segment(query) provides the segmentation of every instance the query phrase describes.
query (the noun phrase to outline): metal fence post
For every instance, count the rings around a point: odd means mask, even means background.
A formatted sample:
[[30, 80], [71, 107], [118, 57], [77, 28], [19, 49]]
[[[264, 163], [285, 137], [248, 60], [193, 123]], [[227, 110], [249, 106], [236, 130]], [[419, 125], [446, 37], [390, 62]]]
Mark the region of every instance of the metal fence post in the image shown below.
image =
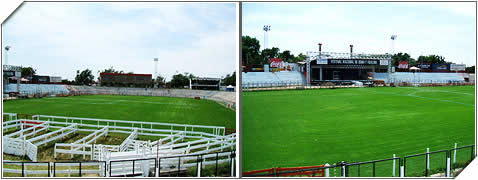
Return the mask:
[[180, 165], [181, 159], [180, 161], [181, 157], [178, 157], [178, 165], [177, 178], [179, 176], [180, 172]]
[[[160, 164], [161, 166], [160, 161], [161, 163], [160, 159], [162, 158], [158, 158], [158, 164], [157, 177], [160, 177], [160, 169], [161, 167]], [[158, 145], [159, 147], [159, 144]]]
[[345, 170], [345, 165], [343, 162], [341, 165], [341, 175], [342, 177], [346, 177]]
[[404, 157], [402, 166], [401, 167], [401, 172], [399, 173], [401, 173], [400, 177], [405, 177], [406, 175], [406, 170], [405, 172], [406, 166], [406, 157]]
[[25, 177], [24, 168], [24, 162], [22, 160], [22, 177]]
[[215, 173], [215, 177], [219, 176], [218, 175], [218, 153], [220, 152], [216, 152], [216, 162]]
[[448, 150], [447, 154], [447, 158], [445, 159], [447, 159], [446, 164], [447, 162], [446, 167], [446, 177], [450, 177], [451, 166], [450, 161], [450, 157], [448, 156], [449, 152]]
[[373, 162], [373, 177], [375, 177], [375, 162]]
[[327, 163], [325, 165], [326, 169], [325, 170], [325, 177], [329, 177], [329, 168], [327, 168], [331, 166]]
[[231, 158], [230, 156], [231, 160], [230, 163], [231, 161], [231, 177], [235, 176], [234, 175], [234, 166], [235, 152], [231, 152]]
[[51, 165], [50, 167], [51, 162], [48, 162], [48, 177], [51, 177]]
[[425, 176], [428, 177], [429, 171], [429, 164], [430, 166], [429, 161], [429, 148], [427, 148], [426, 159], [426, 167]]
[[396, 154], [393, 154], [393, 159], [394, 157], [393, 161], [393, 165], [392, 176], [395, 177], [395, 170], [396, 162], [395, 157], [396, 159]]
[[471, 159], [469, 160], [473, 160], [474, 158], [474, 146], [471, 146]]
[[453, 164], [457, 163], [456, 162], [456, 156], [457, 148], [456, 150], [457, 146], [457, 143], [455, 143], [454, 156], [453, 160]]
[[79, 161], [79, 177], [83, 176], [82, 175], [81, 171], [82, 165], [81, 161], [80, 163]]

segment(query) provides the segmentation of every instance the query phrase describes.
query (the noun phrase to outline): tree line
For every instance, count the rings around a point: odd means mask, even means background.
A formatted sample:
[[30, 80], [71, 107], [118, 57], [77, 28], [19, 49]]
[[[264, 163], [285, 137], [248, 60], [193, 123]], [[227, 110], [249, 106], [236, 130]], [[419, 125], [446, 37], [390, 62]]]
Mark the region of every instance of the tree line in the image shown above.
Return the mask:
[[259, 41], [255, 38], [248, 36], [242, 36], [242, 64], [246, 66], [251, 65], [259, 65], [270, 64], [270, 58], [281, 58], [285, 62], [289, 62], [291, 63], [303, 61], [306, 59], [306, 55], [301, 53], [296, 56], [292, 54], [290, 50], [285, 50], [281, 52], [279, 48], [275, 47], [263, 49], [261, 52], [260, 47]]
[[[159, 75], [151, 80], [160, 84], [167, 86], [165, 87], [178, 88], [184, 88], [185, 86], [189, 86], [189, 80], [198, 77], [191, 73], [186, 72], [182, 73], [177, 73], [173, 75], [171, 81], [166, 81], [166, 77]], [[94, 76], [91, 70], [87, 69], [81, 71], [77, 70], [77, 74], [75, 79], [70, 83], [76, 85], [90, 85], [94, 83]], [[233, 74], [228, 74], [222, 81], [222, 85], [231, 85], [236, 86], [235, 79], [235, 72], [231, 73]], [[109, 68], [97, 72], [100, 73], [124, 73], [124, 71], [115, 70], [112, 66]], [[129, 72], [126, 74], [134, 74], [134, 72]], [[98, 77], [98, 81], [101, 79]]]
[[[247, 36], [242, 36], [242, 64], [246, 66], [255, 65], [261, 65], [270, 64], [270, 58], [282, 58], [283, 61], [292, 63], [296, 62], [305, 61], [307, 57], [301, 53], [295, 57], [289, 50], [285, 50], [281, 52], [279, 48], [275, 47], [260, 50], [260, 45], [259, 40], [253, 37]], [[392, 66], [398, 66], [400, 61], [407, 61], [410, 67], [415, 66], [419, 63], [440, 64], [452, 64], [452, 62], [446, 61], [445, 57], [437, 55], [432, 55], [420, 56], [416, 59], [413, 58], [407, 53], [400, 52], [392, 56]], [[475, 73], [475, 66], [471, 67], [467, 67], [466, 70], [470, 73]]]

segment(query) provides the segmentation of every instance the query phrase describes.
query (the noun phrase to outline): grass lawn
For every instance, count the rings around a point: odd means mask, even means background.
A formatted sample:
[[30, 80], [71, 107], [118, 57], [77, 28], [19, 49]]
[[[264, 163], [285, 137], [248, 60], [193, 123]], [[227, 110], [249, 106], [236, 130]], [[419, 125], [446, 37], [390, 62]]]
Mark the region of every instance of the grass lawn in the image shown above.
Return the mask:
[[188, 98], [164, 97], [138, 96], [123, 96], [101, 95], [87, 95], [83, 96], [61, 97], [53, 97], [37, 99], [27, 99], [7, 101], [4, 102], [3, 112], [64, 116], [105, 119], [168, 123], [198, 125], [205, 125], [220, 126], [228, 128], [235, 128], [235, 111], [224, 107], [213, 101], [209, 100], [199, 100]]
[[[395, 154], [399, 157], [426, 152], [426, 147], [433, 151], [452, 148], [456, 142], [460, 146], [474, 144], [475, 86], [458, 86], [456, 87], [399, 87], [330, 89], [310, 90], [298, 90], [247, 92], [242, 92], [242, 115], [243, 143], [242, 160], [243, 171], [255, 170], [276, 167], [290, 167], [314, 165], [318, 165], [327, 163], [332, 164], [340, 161], [357, 162], [390, 158]], [[407, 159], [407, 167], [413, 161], [425, 163], [422, 157], [420, 160]], [[431, 160], [432, 163], [442, 161], [439, 157]], [[387, 173], [391, 175], [390, 168]]]

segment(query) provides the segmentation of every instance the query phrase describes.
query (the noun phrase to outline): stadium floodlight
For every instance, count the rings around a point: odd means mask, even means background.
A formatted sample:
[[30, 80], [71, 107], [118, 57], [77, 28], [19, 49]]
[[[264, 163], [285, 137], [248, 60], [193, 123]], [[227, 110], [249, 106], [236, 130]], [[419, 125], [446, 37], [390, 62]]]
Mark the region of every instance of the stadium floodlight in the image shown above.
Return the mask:
[[155, 68], [155, 75], [154, 73], [155, 77], [153, 78], [157, 78], [158, 74], [157, 76], [158, 65], [158, 61], [159, 59], [158, 58], [154, 58]]
[[8, 65], [8, 57], [7, 53], [11, 48], [11, 46], [7, 46], [9, 45], [5, 46], [5, 51], [6, 49], [5, 56], [5, 63], [3, 64]]
[[267, 40], [267, 35], [270, 30], [271, 30], [271, 26], [269, 25], [264, 25], [263, 29], [264, 31], [264, 49], [268, 48], [267, 47], [267, 43], [268, 45]]

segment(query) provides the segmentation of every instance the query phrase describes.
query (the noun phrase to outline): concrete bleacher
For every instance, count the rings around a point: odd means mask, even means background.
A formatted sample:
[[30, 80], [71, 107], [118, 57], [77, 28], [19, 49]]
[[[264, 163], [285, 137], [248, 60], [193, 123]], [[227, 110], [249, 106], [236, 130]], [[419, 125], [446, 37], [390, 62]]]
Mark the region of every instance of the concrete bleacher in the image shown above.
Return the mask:
[[216, 91], [202, 90], [180, 89], [164, 89], [142, 88], [136, 88], [114, 87], [92, 86], [69, 86], [70, 91], [73, 93], [94, 94], [119, 95], [129, 95], [152, 96], [158, 96], [179, 97], [192, 98], [199, 97], [203, 99], [208, 99], [213, 100], [219, 102], [223, 102], [220, 104], [231, 104], [235, 105], [235, 92]]
[[[32, 95], [37, 94], [44, 95], [48, 94], [49, 95], [66, 94], [70, 93], [69, 92], [65, 85], [51, 84], [20, 84], [20, 94], [27, 95]], [[8, 84], [8, 85], [4, 87], [6, 89], [3, 91], [7, 93], [12, 92], [16, 92], [17, 90], [17, 84]]]
[[252, 72], [242, 73], [242, 85], [245, 86], [256, 84], [254, 85], [262, 84], [266, 85], [267, 84], [284, 83], [291, 84], [303, 84], [305, 83], [305, 79], [304, 75], [300, 72], [294, 71], [285, 71], [281, 72]]
[[[394, 72], [396, 73], [391, 73], [391, 81], [394, 83], [404, 82], [413, 83], [441, 83], [460, 82], [464, 82], [464, 78], [469, 75], [465, 73], [440, 73], [418, 72], [414, 73], [412, 72]], [[374, 75], [374, 79], [377, 80], [384, 80], [387, 84], [388, 82], [388, 73], [373, 73]]]

